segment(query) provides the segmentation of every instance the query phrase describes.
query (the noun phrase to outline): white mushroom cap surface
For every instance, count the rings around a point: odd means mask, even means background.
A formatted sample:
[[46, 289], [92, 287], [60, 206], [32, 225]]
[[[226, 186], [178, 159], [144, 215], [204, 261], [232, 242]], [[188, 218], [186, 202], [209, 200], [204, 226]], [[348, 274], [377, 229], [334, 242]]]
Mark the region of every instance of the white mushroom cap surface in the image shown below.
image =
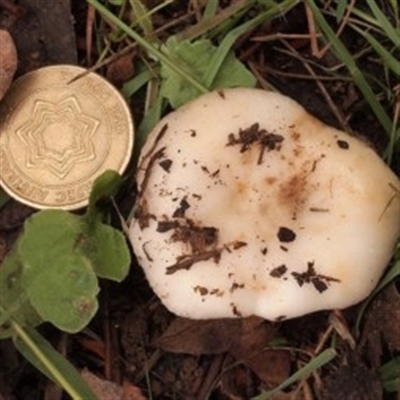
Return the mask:
[[294, 101], [280, 94], [254, 89], [237, 88], [220, 91], [204, 95], [166, 116], [151, 133], [142, 151], [137, 175], [138, 193], [135, 216], [130, 227], [130, 238], [136, 255], [154, 291], [169, 310], [181, 316], [196, 319], [236, 317], [255, 315], [271, 320], [283, 320], [326, 309], [342, 309], [361, 301], [372, 291], [389, 262], [400, 234], [400, 181], [368, 145], [315, 119]]

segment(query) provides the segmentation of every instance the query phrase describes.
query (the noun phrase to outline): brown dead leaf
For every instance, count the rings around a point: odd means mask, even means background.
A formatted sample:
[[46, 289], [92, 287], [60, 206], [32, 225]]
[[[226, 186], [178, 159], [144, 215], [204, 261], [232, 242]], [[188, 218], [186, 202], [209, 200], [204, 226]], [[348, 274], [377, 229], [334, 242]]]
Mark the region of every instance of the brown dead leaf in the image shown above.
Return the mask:
[[113, 382], [100, 378], [89, 371], [90, 370], [85, 369], [81, 373], [82, 377], [97, 397], [102, 400], [146, 400], [139, 388], [128, 382], [124, 382], [122, 387]]
[[135, 72], [135, 69], [133, 61], [133, 56], [132, 52], [123, 55], [116, 59], [108, 65], [106, 75], [107, 79], [118, 87], [127, 81], [132, 78]]
[[147, 339], [148, 325], [145, 312], [140, 308], [133, 309], [133, 311], [126, 315], [122, 325], [121, 343], [124, 351], [127, 362], [132, 370], [141, 370], [145, 365], [147, 361], [147, 354], [145, 346]]
[[15, 72], [17, 67], [17, 52], [13, 40], [11, 36], [8, 32], [4, 30], [0, 30], [0, 100], [4, 96], [10, 85]]
[[276, 386], [286, 379], [289, 375], [290, 371], [291, 357], [288, 351], [281, 350], [267, 349], [268, 344], [275, 336], [277, 332], [277, 328], [274, 324], [264, 321], [262, 323], [254, 326], [243, 333], [232, 347], [230, 352], [237, 360], [246, 364], [265, 384], [269, 388]]
[[220, 385], [224, 398], [231, 400], [246, 400], [251, 398], [258, 394], [259, 390], [257, 381], [249, 369], [245, 364], [237, 363], [232, 355], [228, 355], [225, 361], [224, 370], [222, 374]]
[[142, 393], [140, 389], [136, 386], [127, 381], [125, 381], [124, 380], [122, 389], [123, 391], [122, 395], [121, 400], [147, 400], [145, 396]]
[[376, 298], [367, 312], [365, 318], [365, 323], [361, 338], [361, 347], [366, 347], [368, 351], [368, 358], [372, 366], [379, 367], [381, 363], [382, 345], [387, 346], [391, 352], [400, 351], [400, 295], [396, 288], [395, 284], [389, 284]]
[[195, 355], [208, 354], [219, 354], [228, 351], [233, 342], [238, 338], [242, 330], [242, 322], [238, 319], [199, 320], [193, 320], [177, 317], [170, 325], [161, 337], [156, 341], [156, 345], [166, 351], [174, 353], [182, 353]]
[[322, 392], [322, 400], [328, 400], [346, 399], [357, 400], [381, 400], [383, 397], [381, 383], [378, 374], [374, 371], [368, 368], [356, 353], [353, 352], [348, 355], [348, 360], [344, 361], [342, 365], [324, 380], [324, 386]]
[[81, 376], [97, 397], [103, 400], [121, 400], [122, 394], [122, 388], [118, 385], [113, 382], [100, 378], [85, 368], [81, 373]]

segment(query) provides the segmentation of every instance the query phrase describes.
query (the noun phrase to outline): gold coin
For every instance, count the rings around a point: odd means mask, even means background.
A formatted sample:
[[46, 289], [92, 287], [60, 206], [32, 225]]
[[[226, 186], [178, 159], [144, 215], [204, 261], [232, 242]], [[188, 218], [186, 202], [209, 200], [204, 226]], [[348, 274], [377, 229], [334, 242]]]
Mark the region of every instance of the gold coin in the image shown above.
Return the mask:
[[110, 83], [95, 73], [84, 74], [86, 70], [78, 66], [61, 65], [42, 68], [17, 79], [0, 103], [0, 184], [7, 193], [19, 201], [36, 208], [47, 208], [76, 209], [87, 205], [89, 195], [94, 179], [106, 170], [110, 169], [122, 173], [128, 164], [132, 152], [134, 131], [131, 113], [123, 97]]

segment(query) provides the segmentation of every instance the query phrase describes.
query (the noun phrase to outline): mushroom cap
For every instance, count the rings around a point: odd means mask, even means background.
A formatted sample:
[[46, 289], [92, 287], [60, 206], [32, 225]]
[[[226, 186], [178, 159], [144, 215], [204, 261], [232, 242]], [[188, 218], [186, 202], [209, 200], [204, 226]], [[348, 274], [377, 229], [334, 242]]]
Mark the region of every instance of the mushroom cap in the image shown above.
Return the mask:
[[364, 299], [374, 288], [389, 262], [400, 234], [400, 183], [398, 178], [366, 143], [341, 131], [326, 125], [309, 114], [296, 102], [280, 94], [256, 89], [237, 88], [213, 92], [200, 97], [163, 118], [150, 134], [141, 154], [137, 175], [138, 194], [135, 207], [135, 216], [130, 225], [130, 237], [137, 259], [154, 291], [169, 310], [181, 316], [196, 319], [236, 317], [255, 315], [271, 320], [282, 320], [299, 316], [319, 310], [346, 308]]

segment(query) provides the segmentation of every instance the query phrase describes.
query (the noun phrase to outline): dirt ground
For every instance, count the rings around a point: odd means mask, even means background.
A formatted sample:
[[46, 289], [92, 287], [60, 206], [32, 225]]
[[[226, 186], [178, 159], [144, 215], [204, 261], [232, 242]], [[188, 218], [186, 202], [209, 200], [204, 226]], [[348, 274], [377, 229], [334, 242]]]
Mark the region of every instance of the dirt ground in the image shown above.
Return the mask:
[[[237, 320], [193, 321], [176, 317], [166, 310], [150, 289], [138, 265], [134, 263], [129, 276], [122, 284], [103, 282], [100, 297], [100, 311], [87, 329], [75, 335], [68, 335], [46, 325], [39, 329], [78, 368], [84, 371], [87, 380], [102, 393], [99, 399], [249, 399], [260, 393], [260, 389], [270, 389], [281, 383], [310, 360], [317, 351], [333, 344], [338, 356], [306, 380], [300, 381], [276, 395], [274, 399], [390, 400], [400, 399], [400, 393], [384, 393], [379, 375], [379, 367], [400, 354], [400, 281], [390, 284], [372, 301], [365, 314], [360, 332], [355, 332], [355, 323], [361, 305], [339, 312], [322, 312], [279, 323], [272, 323], [256, 318]], [[290, 48], [280, 41], [253, 40], [275, 32], [288, 33], [307, 33], [307, 23], [304, 7], [295, 7], [284, 19], [276, 19], [273, 24], [261, 27], [240, 39], [235, 46], [236, 55], [262, 78], [283, 93], [295, 99], [314, 115], [330, 125], [350, 130], [353, 134], [362, 136], [381, 152], [386, 146], [386, 137], [379, 123], [370, 111], [350, 79], [315, 79], [305, 65], [304, 59], [327, 66], [336, 62], [329, 51], [321, 59], [311, 54], [309, 39], [296, 38], [290, 41]], [[10, 31], [18, 49], [18, 76], [45, 65], [60, 64], [77, 64], [88, 67], [87, 32], [86, 28], [87, 8], [83, 0], [61, 0], [54, 2], [47, 0], [0, 0], [0, 27]], [[67, 398], [18, 354], [11, 341], [0, 341], [0, 400], [53, 400]], [[0, 212], [0, 263], [20, 233], [24, 220], [35, 211], [11, 200]], [[97, 71], [118, 86], [134, 74], [135, 52], [130, 52], [123, 60], [119, 59]], [[178, 2], [162, 11], [156, 20], [159, 26], [174, 18], [182, 17], [187, 13], [189, 1]], [[120, 208], [127, 213], [133, 202], [135, 191], [126, 189], [120, 200]], [[373, 73], [381, 73], [373, 61], [366, 57], [359, 60], [363, 68]], [[344, 32], [342, 37], [351, 51], [360, 45], [350, 32]], [[142, 110], [140, 100], [134, 100], [131, 106], [136, 121], [140, 121]], [[192, 23], [192, 18], [183, 18], [179, 29]], [[393, 162], [395, 172], [400, 173], [400, 159]], [[92, 50], [90, 63], [99, 56]], [[314, 73], [323, 75], [317, 66]], [[173, 31], [162, 32], [164, 38]], [[149, 6], [157, 2], [146, 0]]]

